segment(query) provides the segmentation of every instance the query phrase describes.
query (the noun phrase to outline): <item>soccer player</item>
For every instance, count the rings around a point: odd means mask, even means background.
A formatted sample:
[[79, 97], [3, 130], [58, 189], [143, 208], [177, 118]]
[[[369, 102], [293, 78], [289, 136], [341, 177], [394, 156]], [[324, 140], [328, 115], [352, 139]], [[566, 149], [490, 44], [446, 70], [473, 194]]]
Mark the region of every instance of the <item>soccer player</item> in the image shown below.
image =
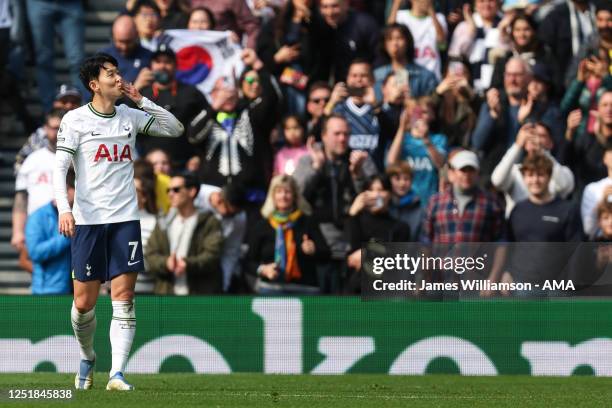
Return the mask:
[[[71, 312], [71, 322], [80, 347], [81, 361], [75, 380], [76, 389], [90, 389], [93, 383], [93, 369], [96, 357], [92, 346], [96, 327], [95, 307], [101, 283], [110, 280], [113, 313], [110, 328], [110, 338], [112, 353], [112, 365], [106, 390], [132, 390], [133, 386], [126, 381], [123, 374], [135, 332], [134, 290], [137, 272], [143, 270], [143, 255], [132, 159], [137, 133], [152, 136], [179, 137], [184, 130], [183, 125], [170, 113], [141, 95], [135, 87], [121, 78], [116, 59], [107, 54], [98, 54], [85, 60], [80, 69], [80, 79], [93, 95], [93, 101], [64, 115], [58, 134], [56, 161], [53, 176], [55, 193], [59, 215], [59, 229], [62, 234], [71, 237], [72, 273], [74, 284], [74, 300]], [[76, 172], [76, 190], [73, 210], [68, 204], [66, 188], [66, 173], [72, 161]], [[115, 102], [124, 95], [145, 111], [129, 108], [125, 105], [115, 106]]]

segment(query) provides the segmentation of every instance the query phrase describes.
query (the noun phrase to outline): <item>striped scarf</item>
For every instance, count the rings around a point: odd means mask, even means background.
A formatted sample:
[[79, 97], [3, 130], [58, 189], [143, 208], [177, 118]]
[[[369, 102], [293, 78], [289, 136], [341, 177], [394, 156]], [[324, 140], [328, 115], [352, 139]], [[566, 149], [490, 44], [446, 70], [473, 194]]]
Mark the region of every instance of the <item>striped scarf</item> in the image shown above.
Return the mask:
[[298, 264], [297, 257], [296, 243], [294, 237], [293, 225], [301, 217], [302, 213], [299, 209], [289, 214], [282, 214], [275, 211], [268, 219], [270, 225], [274, 228], [276, 233], [275, 242], [275, 249], [274, 260], [279, 269], [279, 280], [288, 282], [300, 279], [302, 275]]

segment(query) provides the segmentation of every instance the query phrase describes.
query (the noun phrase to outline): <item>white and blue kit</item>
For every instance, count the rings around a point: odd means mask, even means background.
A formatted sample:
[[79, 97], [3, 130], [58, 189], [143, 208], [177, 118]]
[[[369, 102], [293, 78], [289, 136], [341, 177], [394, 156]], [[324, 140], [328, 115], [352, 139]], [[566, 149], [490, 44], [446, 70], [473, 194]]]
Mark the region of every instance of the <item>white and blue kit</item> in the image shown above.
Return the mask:
[[[98, 280], [107, 281], [120, 274], [142, 270], [144, 261], [140, 233], [138, 206], [134, 183], [133, 158], [137, 133], [149, 136], [179, 137], [184, 130], [183, 125], [169, 112], [144, 97], [138, 104], [143, 110], [133, 109], [123, 105], [117, 106], [112, 114], [104, 114], [96, 111], [90, 103], [67, 113], [62, 120], [58, 134], [56, 160], [53, 177], [55, 193], [59, 214], [73, 212], [76, 228], [71, 245], [73, 278], [82, 281]], [[67, 171], [72, 162], [76, 174], [74, 203], [72, 211], [68, 203], [65, 180]]]

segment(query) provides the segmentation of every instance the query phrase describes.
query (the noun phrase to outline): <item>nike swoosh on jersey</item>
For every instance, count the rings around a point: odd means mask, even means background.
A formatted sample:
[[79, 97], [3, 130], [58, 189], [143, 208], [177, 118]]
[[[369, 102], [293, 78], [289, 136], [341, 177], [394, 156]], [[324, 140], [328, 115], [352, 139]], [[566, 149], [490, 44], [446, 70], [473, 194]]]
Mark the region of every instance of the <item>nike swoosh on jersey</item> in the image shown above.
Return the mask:
[[128, 261], [128, 266], [132, 266], [142, 261], [140, 260], [133, 262]]
[[97, 136], [102, 134], [100, 133], [96, 133], [92, 131], [92, 133], [91, 131], [92, 136]]

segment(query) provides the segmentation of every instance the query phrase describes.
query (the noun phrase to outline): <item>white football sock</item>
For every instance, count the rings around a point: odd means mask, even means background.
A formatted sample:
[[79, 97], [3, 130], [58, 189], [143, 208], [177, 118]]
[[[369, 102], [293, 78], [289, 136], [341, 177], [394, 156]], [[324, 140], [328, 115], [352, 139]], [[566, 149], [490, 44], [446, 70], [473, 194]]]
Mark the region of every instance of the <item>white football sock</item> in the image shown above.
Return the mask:
[[97, 320], [96, 322], [95, 308], [85, 313], [80, 313], [75, 306], [73, 301], [71, 312], [71, 321], [75, 336], [80, 347], [80, 351], [81, 359], [92, 361], [95, 359], [95, 355], [93, 348], [93, 343], [96, 327]]
[[112, 301], [113, 312], [110, 327], [110, 336], [112, 360], [112, 366], [110, 372], [110, 377], [119, 372], [124, 372], [128, 357], [131, 349], [136, 327], [135, 311], [133, 301]]

